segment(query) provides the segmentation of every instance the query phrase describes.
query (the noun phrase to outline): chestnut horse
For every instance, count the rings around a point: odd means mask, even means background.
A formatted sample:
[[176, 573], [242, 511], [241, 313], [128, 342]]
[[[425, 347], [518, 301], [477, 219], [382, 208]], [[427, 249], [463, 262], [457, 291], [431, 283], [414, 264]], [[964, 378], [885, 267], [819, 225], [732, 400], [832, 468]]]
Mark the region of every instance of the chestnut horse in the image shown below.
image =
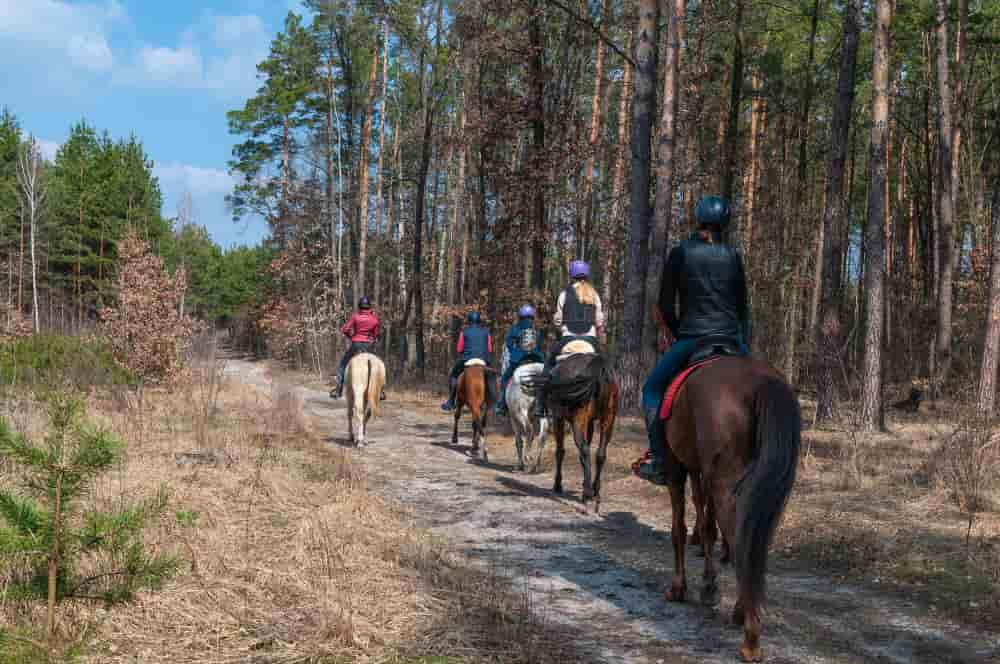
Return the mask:
[[[571, 426], [583, 471], [583, 483], [581, 499], [584, 504], [593, 498], [595, 515], [600, 509], [600, 483], [608, 445], [613, 434], [619, 398], [619, 386], [611, 370], [609, 358], [590, 352], [570, 354], [556, 364], [547, 380], [543, 376], [535, 381], [546, 383], [545, 391], [546, 405], [554, 422], [554, 435], [556, 446], [556, 465], [553, 492], [562, 494], [562, 465], [565, 454], [564, 442], [567, 421]], [[591, 482], [591, 464], [590, 451], [595, 425], [599, 426], [600, 436]]]
[[457, 446], [458, 440], [458, 426], [463, 407], [467, 406], [472, 416], [473, 424], [473, 451], [480, 452], [482, 461], [488, 461], [485, 433], [488, 412], [494, 398], [495, 390], [489, 389], [488, 381], [495, 381], [494, 371], [485, 366], [485, 363], [478, 360], [471, 360], [465, 367], [457, 382], [456, 393], [456, 406], [454, 412], [454, 426], [452, 444]]
[[759, 661], [764, 657], [760, 645], [760, 612], [765, 596], [765, 578], [768, 549], [795, 481], [800, 448], [801, 417], [797, 397], [782, 375], [767, 364], [745, 357], [723, 357], [695, 371], [678, 392], [666, 430], [672, 513], [672, 540], [675, 557], [675, 572], [667, 598], [672, 601], [684, 601], [687, 589], [685, 574], [685, 485], [688, 473], [697, 484], [693, 493], [698, 512], [696, 525], [703, 549], [705, 562], [701, 602], [713, 606], [719, 602], [718, 569], [712, 555], [718, 522], [725, 543], [730, 545], [739, 590], [732, 620], [745, 628], [739, 656], [745, 661]]

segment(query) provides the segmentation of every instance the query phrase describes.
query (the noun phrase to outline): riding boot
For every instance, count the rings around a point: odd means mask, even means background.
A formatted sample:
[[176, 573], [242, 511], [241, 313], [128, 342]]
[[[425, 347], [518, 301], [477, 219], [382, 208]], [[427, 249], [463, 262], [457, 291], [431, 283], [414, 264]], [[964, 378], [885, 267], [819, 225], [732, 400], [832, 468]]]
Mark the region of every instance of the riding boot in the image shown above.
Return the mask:
[[668, 484], [666, 470], [666, 455], [665, 422], [659, 418], [659, 408], [650, 408], [643, 411], [648, 434], [650, 454], [647, 459], [639, 463], [634, 473], [639, 477], [660, 485]]
[[455, 408], [456, 393], [457, 387], [457, 379], [449, 378], [449, 388], [450, 390], [448, 399], [441, 407], [444, 412], [449, 412]]
[[335, 400], [342, 398], [343, 388], [343, 379], [339, 378], [336, 386], [334, 389], [332, 396]]

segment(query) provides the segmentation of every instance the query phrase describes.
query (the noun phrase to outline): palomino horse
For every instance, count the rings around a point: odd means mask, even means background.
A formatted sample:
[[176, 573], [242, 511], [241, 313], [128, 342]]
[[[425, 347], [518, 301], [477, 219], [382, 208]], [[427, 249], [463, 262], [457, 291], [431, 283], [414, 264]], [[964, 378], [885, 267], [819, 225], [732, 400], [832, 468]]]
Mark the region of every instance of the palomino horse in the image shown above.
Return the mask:
[[459, 378], [456, 387], [456, 405], [454, 413], [454, 426], [452, 444], [457, 446], [458, 440], [458, 425], [464, 405], [468, 407], [472, 416], [473, 424], [473, 450], [481, 453], [482, 462], [488, 461], [485, 433], [486, 421], [494, 391], [489, 389], [487, 381], [495, 381], [494, 371], [487, 369], [484, 361], [477, 359], [466, 361], [465, 368]]
[[[619, 387], [605, 356], [596, 354], [592, 346], [585, 341], [577, 340], [566, 345], [548, 379], [545, 390], [546, 404], [553, 419], [556, 448], [556, 467], [553, 492], [562, 494], [562, 465], [565, 454], [564, 442], [567, 422], [571, 425], [583, 471], [583, 485], [581, 499], [584, 504], [593, 498], [595, 514], [600, 510], [600, 482], [608, 445], [612, 436], [618, 407]], [[600, 435], [592, 481], [590, 451], [595, 424], [599, 425]]]
[[766, 364], [746, 357], [722, 357], [696, 369], [677, 394], [666, 429], [671, 503], [673, 516], [672, 531], [675, 570], [667, 600], [684, 601], [687, 589], [685, 573], [685, 485], [688, 473], [698, 485], [694, 492], [698, 528], [705, 560], [701, 602], [713, 606], [719, 602], [718, 570], [712, 554], [718, 522], [725, 543], [730, 544], [739, 591], [732, 621], [744, 627], [744, 639], [739, 652], [744, 661], [762, 660], [760, 611], [765, 597], [765, 577], [768, 549], [795, 481], [800, 447], [801, 415], [796, 395], [781, 374]]
[[359, 448], [366, 447], [367, 422], [376, 414], [380, 397], [386, 378], [386, 370], [383, 362], [376, 356], [370, 353], [360, 353], [351, 359], [345, 371], [345, 388], [350, 440]]
[[536, 361], [519, 367], [514, 371], [505, 397], [514, 434], [518, 459], [518, 470], [525, 471], [524, 454], [525, 442], [530, 455], [534, 442], [538, 441], [538, 452], [533, 464], [532, 472], [537, 472], [545, 442], [548, 418], [537, 418], [534, 412], [536, 392], [527, 385], [544, 370], [544, 364]]

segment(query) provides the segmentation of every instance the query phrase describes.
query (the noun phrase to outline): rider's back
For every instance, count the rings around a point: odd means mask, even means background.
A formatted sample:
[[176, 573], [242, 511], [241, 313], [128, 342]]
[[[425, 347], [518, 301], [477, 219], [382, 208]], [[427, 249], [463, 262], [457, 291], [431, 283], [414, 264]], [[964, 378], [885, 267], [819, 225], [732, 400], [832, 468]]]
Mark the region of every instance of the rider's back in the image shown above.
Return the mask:
[[[672, 251], [666, 266], [660, 298], [660, 308], [677, 337], [689, 337], [713, 334], [739, 335], [746, 316], [746, 282], [741, 260], [738, 253], [731, 247], [722, 243], [707, 242], [695, 236], [683, 242]], [[679, 299], [680, 318], [672, 321], [674, 309], [672, 301], [675, 291]]]

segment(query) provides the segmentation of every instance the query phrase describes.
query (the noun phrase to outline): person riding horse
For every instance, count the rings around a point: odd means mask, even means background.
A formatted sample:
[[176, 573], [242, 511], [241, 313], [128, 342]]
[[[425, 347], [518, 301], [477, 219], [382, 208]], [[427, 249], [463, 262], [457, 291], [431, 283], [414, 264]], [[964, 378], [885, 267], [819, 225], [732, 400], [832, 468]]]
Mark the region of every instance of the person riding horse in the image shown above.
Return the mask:
[[[559, 296], [553, 321], [560, 332], [560, 338], [552, 349], [545, 364], [544, 375], [548, 376], [566, 345], [575, 340], [584, 340], [591, 344], [596, 352], [599, 348], [597, 334], [603, 334], [605, 321], [602, 303], [596, 291], [589, 280], [590, 274], [589, 264], [581, 260], [575, 260], [570, 263], [569, 270], [572, 282]], [[547, 417], [544, 386], [540, 384], [535, 405], [535, 414], [539, 417]]]
[[530, 362], [537, 362], [544, 363], [545, 357], [542, 348], [542, 330], [535, 327], [536, 308], [529, 304], [525, 304], [520, 307], [518, 312], [519, 320], [508, 332], [505, 341], [505, 355], [502, 374], [500, 395], [496, 407], [496, 413], [503, 416], [507, 416], [506, 389], [515, 371], [520, 365]]
[[[338, 400], [342, 397], [345, 371], [348, 363], [355, 355], [365, 352], [373, 352], [373, 348], [381, 333], [381, 322], [372, 310], [371, 302], [367, 296], [361, 296], [358, 305], [358, 309], [341, 329], [342, 333], [350, 339], [351, 343], [341, 360], [337, 375], [338, 379], [333, 398]], [[383, 392], [381, 399], [386, 398]]]
[[730, 221], [731, 211], [726, 199], [710, 196], [699, 201], [695, 213], [700, 229], [671, 251], [664, 267], [658, 303], [661, 330], [675, 339], [669, 351], [663, 355], [642, 387], [642, 403], [650, 446], [646, 460], [639, 464], [636, 475], [658, 484], [668, 484], [664, 428], [664, 421], [659, 418], [660, 406], [670, 382], [685, 366], [704, 337], [720, 335], [730, 337], [738, 344], [740, 355], [748, 354], [747, 344], [750, 340], [750, 321], [744, 267], [739, 253], [722, 240], [722, 232]]
[[[472, 311], [467, 314], [467, 325], [460, 334], [456, 349], [460, 356], [449, 375], [449, 398], [441, 405], [442, 411], [449, 412], [454, 409], [455, 405], [457, 382], [467, 363], [472, 360], [482, 360], [487, 366], [491, 366], [491, 355], [493, 351], [492, 338], [488, 329], [481, 324], [481, 317], [478, 312]], [[487, 379], [487, 390], [494, 381]]]

